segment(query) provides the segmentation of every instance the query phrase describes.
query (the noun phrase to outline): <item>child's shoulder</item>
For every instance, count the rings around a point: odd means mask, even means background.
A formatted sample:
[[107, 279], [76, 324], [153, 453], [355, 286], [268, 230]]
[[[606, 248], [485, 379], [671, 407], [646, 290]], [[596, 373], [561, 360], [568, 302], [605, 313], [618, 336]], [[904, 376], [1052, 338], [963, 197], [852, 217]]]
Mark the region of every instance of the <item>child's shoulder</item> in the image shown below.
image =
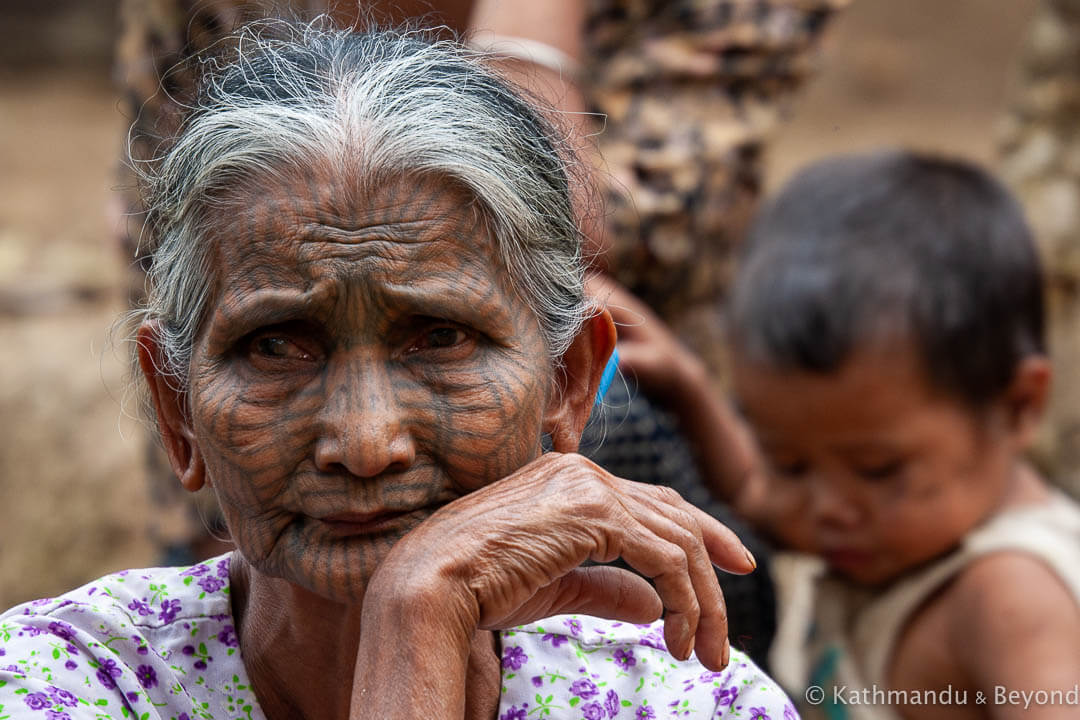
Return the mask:
[[[1049, 687], [1070, 687], [1080, 673], [1080, 659], [1075, 650], [1080, 644], [1080, 506], [1056, 494], [1048, 503], [1022, 507], [1001, 514], [969, 539], [970, 560], [911, 617], [899, 639], [890, 672], [899, 687], [928, 673], [979, 689]], [[939, 647], [938, 657], [927, 658], [926, 647]]]
[[963, 648], [1030, 637], [1040, 628], [1059, 627], [1058, 619], [1072, 617], [1080, 628], [1080, 505], [1058, 491], [1050, 491], [1041, 501], [1013, 506], [999, 513], [965, 539], [962, 554], [968, 559], [944, 588], [931, 602], [940, 606], [949, 619], [950, 639]]

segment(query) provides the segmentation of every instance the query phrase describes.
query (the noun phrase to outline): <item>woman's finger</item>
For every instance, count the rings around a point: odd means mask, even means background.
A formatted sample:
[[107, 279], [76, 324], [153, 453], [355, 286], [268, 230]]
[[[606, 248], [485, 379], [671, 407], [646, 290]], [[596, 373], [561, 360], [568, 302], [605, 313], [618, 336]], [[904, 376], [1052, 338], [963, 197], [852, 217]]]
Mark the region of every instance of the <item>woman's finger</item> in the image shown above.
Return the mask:
[[709, 667], [721, 668], [726, 664], [729, 651], [726, 606], [711, 560], [704, 544], [700, 515], [673, 490], [665, 487], [637, 485], [635, 498], [643, 507], [635, 517], [652, 532], [682, 548], [686, 559], [686, 573], [690, 581], [697, 603], [697, 612], [683, 617], [668, 615], [665, 633], [675, 637], [687, 632], [690, 647], [671, 644], [673, 653], [681, 657], [688, 655], [691, 648], [696, 649], [700, 660]]
[[651, 623], [661, 617], [663, 604], [653, 587], [641, 576], [621, 568], [609, 566], [589, 566], [576, 568], [539, 590], [524, 604], [500, 622], [499, 626], [484, 629], [504, 629], [559, 614], [577, 613], [637, 624]]

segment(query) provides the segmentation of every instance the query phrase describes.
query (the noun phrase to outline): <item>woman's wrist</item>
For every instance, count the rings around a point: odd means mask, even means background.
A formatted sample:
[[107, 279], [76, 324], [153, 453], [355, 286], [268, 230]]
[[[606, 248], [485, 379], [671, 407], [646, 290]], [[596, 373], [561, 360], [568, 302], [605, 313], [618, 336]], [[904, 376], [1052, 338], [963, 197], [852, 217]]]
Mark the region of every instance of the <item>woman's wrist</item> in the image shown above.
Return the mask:
[[381, 567], [366, 592], [363, 606], [361, 637], [354, 676], [351, 718], [376, 717], [402, 720], [418, 717], [460, 717], [464, 711], [468, 661], [476, 627], [476, 613], [449, 588], [410, 578], [406, 574], [390, 572], [384, 574]]

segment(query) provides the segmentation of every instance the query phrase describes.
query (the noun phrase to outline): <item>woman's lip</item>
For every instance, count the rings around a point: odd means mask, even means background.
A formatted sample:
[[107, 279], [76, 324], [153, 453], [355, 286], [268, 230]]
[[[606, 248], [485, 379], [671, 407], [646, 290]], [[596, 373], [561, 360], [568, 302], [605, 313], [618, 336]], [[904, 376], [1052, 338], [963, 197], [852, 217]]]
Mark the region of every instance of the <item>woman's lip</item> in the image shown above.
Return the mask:
[[339, 513], [318, 519], [335, 535], [344, 536], [372, 534], [384, 532], [395, 528], [400, 518], [409, 514], [414, 511], [385, 511], [372, 513]]

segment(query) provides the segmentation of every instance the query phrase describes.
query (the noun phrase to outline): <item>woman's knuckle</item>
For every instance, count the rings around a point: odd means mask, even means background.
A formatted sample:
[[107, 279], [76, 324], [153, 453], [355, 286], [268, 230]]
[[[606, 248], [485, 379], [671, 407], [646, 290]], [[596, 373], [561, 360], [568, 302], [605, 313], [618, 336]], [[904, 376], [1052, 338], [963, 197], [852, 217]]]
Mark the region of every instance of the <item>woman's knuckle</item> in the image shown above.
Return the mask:
[[676, 505], [682, 504], [684, 502], [682, 497], [677, 491], [670, 487], [658, 485], [659, 486], [654, 486], [657, 497], [663, 502]]

